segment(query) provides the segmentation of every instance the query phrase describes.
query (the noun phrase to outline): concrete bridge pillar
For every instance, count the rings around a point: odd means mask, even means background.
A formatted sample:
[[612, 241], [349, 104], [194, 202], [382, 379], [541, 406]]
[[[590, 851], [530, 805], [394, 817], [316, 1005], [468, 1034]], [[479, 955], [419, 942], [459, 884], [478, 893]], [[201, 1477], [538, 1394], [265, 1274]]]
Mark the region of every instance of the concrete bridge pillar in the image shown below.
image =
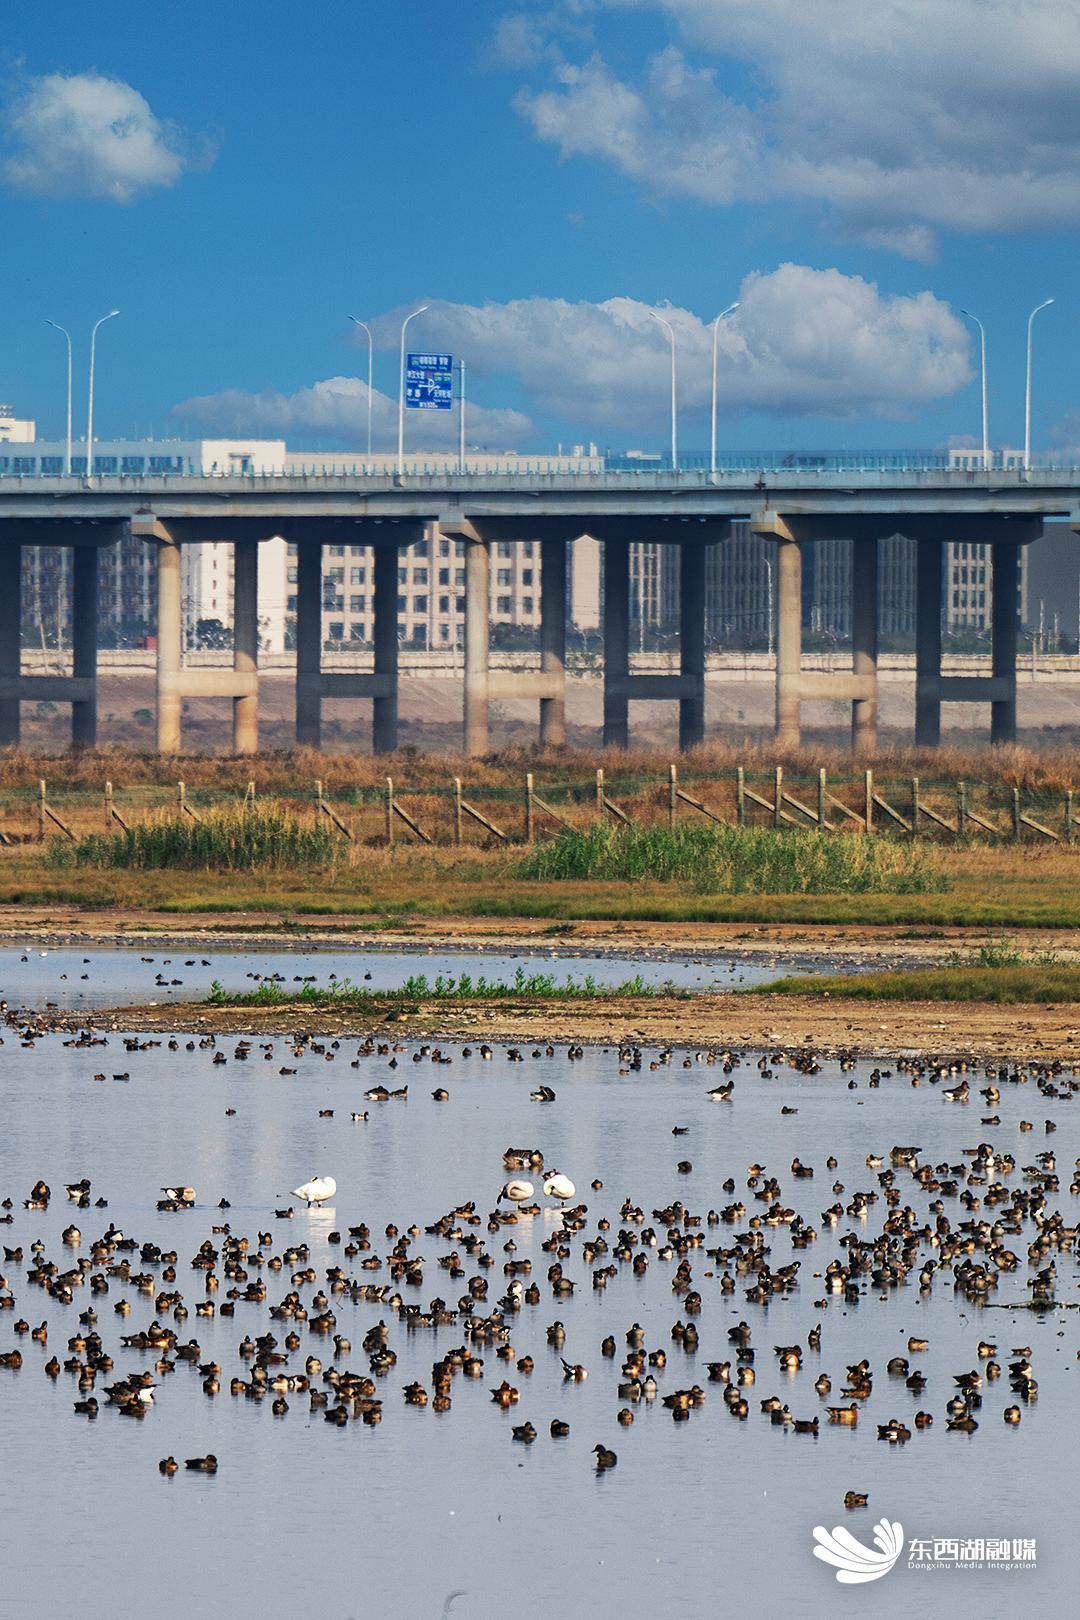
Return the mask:
[[480, 539], [463, 536], [465, 552], [465, 659], [464, 682], [464, 750], [469, 757], [486, 754], [489, 747], [489, 717], [488, 708], [489, 686], [490, 555], [487, 543]]
[[705, 548], [701, 543], [685, 541], [680, 544], [680, 673], [691, 690], [679, 699], [679, 748], [684, 751], [704, 742], [705, 733]]
[[[0, 678], [19, 680], [21, 663], [21, 544], [5, 544], [0, 551]], [[20, 706], [18, 697], [5, 696], [0, 701], [0, 746], [17, 746], [20, 739]]]
[[76, 749], [94, 749], [97, 739], [98, 571], [99, 565], [98, 546], [84, 545], [73, 547], [73, 677], [90, 682], [89, 695], [72, 701], [71, 725], [72, 746]]
[[629, 698], [629, 541], [606, 538], [603, 543], [603, 627], [604, 649], [603, 740], [604, 747], [625, 749], [628, 745]]
[[555, 694], [540, 697], [540, 747], [562, 747], [566, 741], [565, 698], [567, 545], [564, 539], [541, 541], [541, 621], [540, 632], [541, 654], [541, 675], [555, 683]]
[[1016, 739], [1016, 669], [1019, 621], [1017, 599], [1019, 553], [1017, 544], [999, 543], [992, 548], [992, 680], [1005, 683], [1005, 696], [993, 698], [991, 705], [991, 743], [1013, 743]]
[[802, 551], [799, 541], [778, 537], [776, 543], [777, 577], [777, 638], [775, 733], [781, 747], [798, 747], [801, 739], [802, 573]]
[[170, 537], [157, 539], [157, 650], [156, 673], [156, 747], [160, 754], [176, 754], [180, 751], [182, 706], [181, 683], [182, 621], [181, 616], [181, 546]]
[[939, 538], [922, 536], [917, 541], [916, 584], [916, 703], [915, 740], [918, 747], [936, 748], [940, 744], [941, 724], [942, 585], [943, 543]]
[[255, 754], [258, 750], [258, 706], [257, 683], [258, 659], [258, 540], [242, 540], [233, 543], [234, 581], [233, 667], [235, 674], [252, 677], [253, 691], [233, 696], [233, 748], [237, 755]]
[[[373, 722], [372, 743], [375, 754], [393, 753], [398, 743], [399, 644], [398, 623], [398, 546], [382, 543], [374, 546], [374, 666], [376, 694], [373, 698]], [[379, 695], [383, 683], [386, 689]]]
[[878, 650], [878, 592], [879, 546], [877, 539], [852, 541], [852, 605], [851, 614], [853, 657], [853, 672], [857, 680], [864, 681], [871, 695], [854, 697], [852, 704], [852, 748], [856, 754], [871, 754], [877, 747], [878, 703], [877, 692]]
[[321, 665], [322, 649], [322, 543], [305, 539], [297, 542], [296, 685], [296, 738], [298, 745], [318, 749], [321, 743], [321, 715], [322, 693]]

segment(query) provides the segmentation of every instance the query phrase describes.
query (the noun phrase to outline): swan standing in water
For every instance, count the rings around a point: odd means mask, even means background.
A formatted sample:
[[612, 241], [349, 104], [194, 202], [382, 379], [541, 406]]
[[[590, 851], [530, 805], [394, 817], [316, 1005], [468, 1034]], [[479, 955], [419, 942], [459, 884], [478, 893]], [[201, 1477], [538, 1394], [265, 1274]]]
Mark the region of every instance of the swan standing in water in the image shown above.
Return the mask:
[[576, 1190], [575, 1185], [568, 1176], [556, 1171], [552, 1171], [545, 1176], [543, 1183], [543, 1190], [545, 1195], [561, 1201], [569, 1200], [574, 1197]]
[[313, 1204], [320, 1204], [333, 1198], [337, 1190], [337, 1184], [334, 1178], [329, 1176], [325, 1177], [314, 1175], [309, 1181], [292, 1190], [293, 1196], [305, 1199], [309, 1207]]
[[523, 1179], [514, 1179], [504, 1185], [499, 1194], [499, 1202], [504, 1199], [516, 1203], [523, 1203], [534, 1196], [534, 1187], [532, 1183]]

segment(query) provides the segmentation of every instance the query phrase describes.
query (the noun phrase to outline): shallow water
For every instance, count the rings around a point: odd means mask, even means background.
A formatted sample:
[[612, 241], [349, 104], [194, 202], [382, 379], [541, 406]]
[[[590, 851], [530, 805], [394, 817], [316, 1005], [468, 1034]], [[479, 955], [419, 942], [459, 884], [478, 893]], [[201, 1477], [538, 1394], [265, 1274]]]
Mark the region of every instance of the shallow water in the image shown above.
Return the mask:
[[[375, 950], [365, 947], [334, 950], [208, 950], [177, 947], [152, 952], [129, 948], [27, 948], [0, 951], [0, 985], [5, 999], [14, 1006], [73, 1010], [203, 999], [216, 979], [230, 992], [252, 991], [267, 978], [287, 989], [310, 981], [324, 987], [345, 978], [370, 989], [395, 989], [413, 974], [424, 974], [431, 983], [437, 975], [483, 974], [492, 980], [512, 980], [516, 970], [551, 973], [560, 983], [592, 976], [600, 984], [618, 984], [638, 975], [649, 984], [704, 990], [746, 987], [778, 977], [782, 972], [806, 970], [808, 963], [773, 959], [662, 957], [655, 958], [579, 955], [564, 950], [509, 953]], [[829, 971], [829, 964], [810, 963], [814, 971]]]
[[[321, 1616], [493, 1619], [512, 1610], [622, 1620], [755, 1614], [951, 1614], [959, 1602], [986, 1615], [1073, 1612], [1075, 1519], [1069, 1481], [1080, 1325], [1073, 1313], [982, 1311], [954, 1299], [947, 1273], [920, 1297], [914, 1275], [883, 1302], [870, 1285], [855, 1306], [831, 1295], [826, 1310], [820, 1274], [847, 1232], [880, 1230], [882, 1205], [829, 1231], [819, 1213], [846, 1190], [877, 1188], [865, 1159], [895, 1143], [921, 1143], [924, 1158], [959, 1162], [963, 1148], [986, 1138], [1026, 1166], [1049, 1144], [1062, 1167], [1062, 1190], [1049, 1198], [1076, 1219], [1067, 1186], [1080, 1136], [1071, 1104], [1042, 1101], [1033, 1084], [1003, 1088], [1000, 1128], [981, 1126], [979, 1105], [948, 1105], [939, 1088], [827, 1065], [811, 1079], [780, 1065], [764, 1080], [749, 1060], [737, 1072], [732, 1104], [713, 1104], [704, 1095], [720, 1074], [674, 1062], [622, 1076], [615, 1051], [486, 1062], [444, 1042], [451, 1065], [415, 1062], [405, 1045], [390, 1071], [385, 1055], [350, 1068], [355, 1046], [295, 1057], [280, 1038], [267, 1062], [258, 1042], [247, 1062], [213, 1063], [210, 1050], [128, 1053], [115, 1035], [106, 1047], [66, 1048], [60, 1035], [0, 1047], [0, 1197], [12, 1197], [0, 1245], [23, 1245], [24, 1262], [0, 1261], [17, 1309], [0, 1312], [0, 1352], [19, 1344], [25, 1364], [0, 1374], [1, 1612], [122, 1617], [180, 1603], [205, 1617], [277, 1616], [316, 1607]], [[307, 1242], [320, 1277], [328, 1264], [361, 1280], [388, 1281], [326, 1241], [364, 1220], [385, 1257], [385, 1224], [423, 1226], [459, 1203], [474, 1198], [483, 1215], [506, 1178], [501, 1152], [534, 1143], [590, 1205], [587, 1232], [628, 1195], [646, 1211], [680, 1198], [701, 1214], [731, 1201], [720, 1186], [731, 1175], [752, 1216], [746, 1168], [755, 1160], [776, 1171], [786, 1201], [819, 1229], [817, 1244], [794, 1254], [802, 1262], [800, 1287], [764, 1308], [722, 1293], [703, 1249], [690, 1252], [695, 1285], [704, 1295], [695, 1357], [672, 1342], [674, 1265], [653, 1251], [644, 1278], [627, 1267], [595, 1292], [578, 1236], [565, 1270], [579, 1285], [576, 1295], [554, 1300], [545, 1279], [550, 1257], [538, 1248], [558, 1217], [549, 1209], [495, 1235], [473, 1228], [493, 1253], [489, 1309], [505, 1286], [503, 1243], [532, 1258], [542, 1302], [512, 1318], [518, 1356], [530, 1353], [530, 1378], [486, 1348], [483, 1380], [454, 1379], [452, 1411], [405, 1406], [400, 1389], [414, 1378], [429, 1384], [435, 1357], [464, 1340], [460, 1324], [408, 1334], [388, 1308], [338, 1297], [331, 1306], [353, 1349], [338, 1364], [366, 1374], [368, 1327], [384, 1318], [399, 1364], [382, 1380], [383, 1424], [336, 1429], [289, 1395], [290, 1412], [276, 1420], [268, 1403], [231, 1398], [243, 1336], [273, 1330], [280, 1341], [289, 1325], [238, 1302], [235, 1318], [197, 1318], [193, 1303], [204, 1296], [188, 1263], [215, 1221], [256, 1237], [271, 1230], [274, 1248]], [[179, 1254], [177, 1284], [193, 1307], [179, 1337], [221, 1362], [223, 1393], [208, 1400], [187, 1365], [159, 1380], [158, 1398], [144, 1422], [104, 1406], [104, 1386], [154, 1359], [118, 1345], [154, 1317], [153, 1300], [118, 1282], [64, 1309], [26, 1281], [30, 1243], [43, 1238], [49, 1257], [70, 1264], [59, 1233], [73, 1219], [86, 1252], [109, 1222]], [[871, 1588], [843, 1587], [811, 1553], [814, 1524], [842, 1524], [867, 1545], [881, 1515], [901, 1520], [906, 1536], [1038, 1537], [1034, 1573], [915, 1573], [899, 1565]], [[1031, 1347], [1040, 1398], [1008, 1429], [1000, 1414], [1012, 1402], [1006, 1378], [989, 1388], [974, 1436], [945, 1431], [953, 1375], [975, 1366], [978, 1338]], [[619, 1428], [617, 1386], [626, 1330], [635, 1320], [668, 1356], [661, 1393], [701, 1381], [708, 1400], [680, 1424], [659, 1403], [636, 1406], [633, 1428]], [[100, 1379], [95, 1422], [75, 1417], [73, 1379], [41, 1374], [49, 1354], [63, 1358], [78, 1317], [92, 1303], [115, 1371]], [[705, 1362], [728, 1358], [727, 1328], [742, 1318], [752, 1325], [758, 1379], [740, 1423], [724, 1409], [721, 1385], [706, 1382]], [[874, 1366], [874, 1390], [857, 1429], [827, 1427], [813, 1380], [830, 1372], [836, 1405], [845, 1365], [866, 1356]], [[273, 1210], [314, 1170], [335, 1175], [335, 1205], [275, 1221]], [[421, 1232], [425, 1284], [402, 1293], [425, 1304], [437, 1293], [453, 1303], [465, 1291], [435, 1262], [451, 1245]], [[885, 1374], [911, 1333], [929, 1338], [921, 1397]], [[786, 1399], [796, 1418], [822, 1414], [816, 1439], [772, 1426], [758, 1404], [769, 1393]], [[819, 1320], [821, 1351], [797, 1375], [779, 1374], [773, 1345], [800, 1342]], [[876, 1440], [876, 1422], [934, 1412], [936, 1425], [899, 1449]], [[160, 1184], [179, 1177], [199, 1189], [199, 1208], [173, 1215], [155, 1209]], [[566, 1384], [544, 1328], [557, 1317], [566, 1324], [564, 1355], [590, 1368], [585, 1384]], [[160, 1477], [156, 1462], [214, 1451], [217, 1476]], [[62, 1188], [85, 1174], [109, 1208], [74, 1211]], [[407, 1102], [364, 1103], [363, 1088], [381, 1081], [410, 1086]], [[1022, 1262], [996, 1300], [1027, 1299], [1024, 1239], [1011, 1238]], [[12, 1333], [18, 1315], [51, 1325], [47, 1348]], [[21, 1204], [39, 1175], [54, 1188], [48, 1211], [26, 1211]], [[488, 1391], [506, 1376], [521, 1389], [520, 1405], [503, 1413]], [[1073, 1301], [1078, 1278], [1068, 1255], [1057, 1257], [1060, 1299]], [[771, 1265], [793, 1258], [785, 1228], [768, 1228]], [[611, 1474], [596, 1476], [590, 1449], [601, 1441], [619, 1454]], [[704, 1227], [707, 1246], [732, 1243], [746, 1224]], [[510, 1425], [530, 1419], [541, 1433], [531, 1448], [511, 1442]], [[332, 1343], [301, 1328], [301, 1350], [333, 1360]], [[269, 1303], [290, 1289], [289, 1267], [265, 1277]], [[870, 1491], [868, 1512], [844, 1513], [847, 1488]], [[903, 1172], [903, 1197], [925, 1218], [926, 1199]], [[816, 1176], [795, 1181], [787, 1171], [796, 1152]], [[529, 1100], [542, 1079], [558, 1098], [549, 1106]], [[600, 1357], [600, 1339], [613, 1332], [619, 1360]], [[549, 1421], [566, 1418], [571, 1435], [550, 1438]], [[126, 1321], [112, 1312], [122, 1295], [134, 1308]], [[965, 1217], [957, 1200], [946, 1201], [953, 1224]]]

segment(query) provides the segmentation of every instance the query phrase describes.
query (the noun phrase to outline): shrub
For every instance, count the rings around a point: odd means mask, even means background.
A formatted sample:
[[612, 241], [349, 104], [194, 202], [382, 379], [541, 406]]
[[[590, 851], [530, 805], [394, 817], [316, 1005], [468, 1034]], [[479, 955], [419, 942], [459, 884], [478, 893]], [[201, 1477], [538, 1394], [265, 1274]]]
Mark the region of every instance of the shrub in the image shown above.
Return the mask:
[[334, 861], [340, 842], [328, 825], [301, 822], [298, 818], [271, 807], [259, 806], [208, 810], [199, 818], [158, 815], [116, 834], [88, 836], [72, 846], [55, 840], [50, 844], [47, 859], [55, 866], [143, 869], [224, 870], [280, 869], [325, 865]]

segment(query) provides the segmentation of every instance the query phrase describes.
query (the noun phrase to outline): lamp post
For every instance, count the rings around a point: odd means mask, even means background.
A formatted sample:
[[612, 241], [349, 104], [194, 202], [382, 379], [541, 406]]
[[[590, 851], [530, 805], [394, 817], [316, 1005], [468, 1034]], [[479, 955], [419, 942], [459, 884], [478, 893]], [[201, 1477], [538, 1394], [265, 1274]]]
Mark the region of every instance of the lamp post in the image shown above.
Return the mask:
[[678, 470], [677, 447], [677, 357], [675, 333], [670, 323], [655, 311], [650, 311], [650, 313], [667, 332], [671, 349], [671, 457], [673, 473]]
[[466, 447], [466, 365], [463, 359], [459, 361], [459, 472], [464, 473], [465, 469]]
[[364, 331], [367, 337], [368, 357], [367, 390], [367, 455], [370, 460], [372, 450], [372, 395], [373, 373], [373, 339], [370, 326], [365, 322], [354, 316], [350, 316], [351, 320]]
[[740, 308], [737, 300], [715, 318], [712, 324], [712, 376], [711, 399], [711, 444], [710, 471], [715, 474], [717, 467], [716, 450], [717, 428], [717, 366], [718, 332], [720, 322]]
[[401, 326], [400, 341], [399, 404], [398, 443], [398, 474], [404, 474], [404, 432], [405, 410], [405, 356], [406, 330], [409, 323], [427, 310], [429, 306], [422, 306], [404, 318]]
[[1054, 298], [1048, 298], [1032, 310], [1028, 318], [1027, 331], [1027, 354], [1025, 404], [1025, 428], [1024, 471], [1029, 472], [1031, 465], [1031, 406], [1033, 339], [1033, 324], [1035, 316], [1042, 310], [1055, 302]]
[[87, 477], [93, 477], [93, 426], [96, 337], [99, 327], [109, 320], [121, 314], [117, 308], [97, 320], [92, 328], [90, 349], [87, 439]]
[[966, 309], [961, 309], [961, 314], [974, 323], [980, 334], [981, 362], [982, 435], [982, 458], [984, 471], [989, 471], [988, 403], [987, 405], [987, 354], [985, 329], [981, 320]]
[[71, 476], [72, 450], [72, 386], [73, 378], [72, 355], [72, 342], [70, 332], [52, 320], [46, 320], [48, 324], [65, 336], [67, 347], [67, 390], [65, 476]]

